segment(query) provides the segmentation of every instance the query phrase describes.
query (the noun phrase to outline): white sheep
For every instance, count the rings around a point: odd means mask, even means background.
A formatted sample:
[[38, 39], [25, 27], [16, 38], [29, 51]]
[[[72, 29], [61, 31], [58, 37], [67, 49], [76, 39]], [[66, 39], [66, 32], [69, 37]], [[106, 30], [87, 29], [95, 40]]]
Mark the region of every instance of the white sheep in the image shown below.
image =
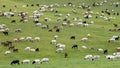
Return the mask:
[[91, 35], [89, 34], [87, 34], [87, 38], [91, 37]]
[[94, 55], [87, 55], [83, 58], [86, 60], [91, 60], [93, 56]]
[[30, 49], [30, 52], [35, 52], [37, 50], [33, 49]]
[[84, 49], [87, 49], [87, 47], [85, 46], [80, 46]]
[[21, 37], [20, 36], [19, 41], [24, 41], [25, 39], [25, 37]]
[[51, 40], [51, 44], [56, 44], [57, 41], [55, 40]]
[[31, 48], [30, 47], [26, 47], [25, 50], [30, 51]]
[[63, 48], [59, 48], [55, 51], [58, 53], [62, 53], [64, 49]]
[[93, 59], [97, 60], [95, 59], [100, 59], [100, 55], [95, 55], [94, 54]]
[[40, 64], [41, 63], [40, 59], [35, 59], [32, 63], [33, 64], [37, 64], [35, 63]]
[[57, 39], [58, 37], [58, 35], [56, 35], [55, 34], [54, 39]]
[[26, 64], [30, 63], [30, 60], [26, 59], [27, 60], [23, 60], [22, 63], [22, 64]]
[[77, 26], [82, 26], [83, 23], [81, 22], [76, 23], [79, 25]]
[[34, 40], [36, 41], [40, 41], [40, 37], [35, 37]]
[[49, 62], [49, 58], [44, 58], [40, 60], [42, 61], [41, 62], [49, 63], [47, 62]]
[[88, 25], [90, 24], [86, 23], [82, 26], [87, 27], [88, 27]]
[[19, 38], [14, 38], [13, 40], [14, 42], [18, 42], [19, 40]]
[[65, 45], [63, 44], [57, 44], [56, 46], [57, 48], [61, 48], [65, 49]]
[[89, 39], [85, 37], [85, 38], [80, 39], [83, 41], [87, 41]]
[[105, 59], [114, 60], [116, 59], [115, 56], [111, 55], [104, 56], [107, 58]]
[[74, 26], [74, 24], [72, 23], [70, 24], [68, 25], [70, 26]]
[[43, 24], [39, 23], [36, 23], [35, 26], [41, 26]]
[[101, 48], [96, 49], [101, 52], [105, 51]]
[[65, 26], [68, 24], [65, 22], [63, 22], [62, 25]]
[[115, 42], [115, 38], [111, 38], [107, 41], [110, 42]]
[[7, 55], [11, 54], [11, 51], [7, 51], [3, 54]]
[[26, 40], [29, 41], [33, 41], [33, 38], [29, 36], [30, 37], [26, 37]]

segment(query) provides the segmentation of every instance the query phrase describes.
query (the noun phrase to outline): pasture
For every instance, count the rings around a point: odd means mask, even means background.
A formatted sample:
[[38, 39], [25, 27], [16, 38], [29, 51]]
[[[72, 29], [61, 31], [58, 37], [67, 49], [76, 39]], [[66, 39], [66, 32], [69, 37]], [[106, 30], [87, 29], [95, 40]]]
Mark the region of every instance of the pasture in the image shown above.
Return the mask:
[[[105, 1], [107, 0], [55, 0], [0, 0], [0, 25], [4, 23], [8, 29], [9, 27], [8, 35], [4, 35], [1, 31], [0, 34], [0, 42], [8, 41], [12, 41], [12, 45], [18, 48], [18, 52], [13, 52], [12, 49], [9, 50], [9, 48], [2, 45], [4, 44], [0, 44], [0, 68], [51, 68], [84, 68], [82, 67], [91, 68], [119, 68], [120, 64], [120, 59], [116, 59], [112, 61], [105, 58], [106, 55], [110, 55], [116, 52], [116, 48], [120, 46], [120, 40], [114, 41], [116, 42], [110, 42], [109, 44], [108, 40], [113, 36], [120, 36], [120, 30], [116, 30], [120, 28], [120, 15], [113, 15], [114, 12], [119, 12], [120, 10], [120, 5], [119, 3], [117, 8], [115, 4], [113, 4], [119, 2], [120, 4], [120, 0], [109, 0], [101, 5], [97, 5], [94, 8], [92, 4], [95, 2], [100, 3]], [[52, 5], [54, 7], [45, 8], [45, 11], [41, 12], [38, 12], [42, 14], [38, 19], [41, 24], [43, 24], [39, 26], [36, 26], [34, 22], [34, 18], [30, 18], [33, 14], [33, 12], [37, 10], [41, 10], [41, 9], [44, 5], [48, 5], [50, 6]], [[36, 37], [40, 37], [40, 41], [19, 41], [15, 42], [14, 40], [15, 38], [19, 38], [22, 37], [30, 37], [34, 38]], [[41, 59], [45, 57], [49, 58], [49, 63], [36, 64], [32, 64], [33, 59]], [[84, 60], [84, 56], [88, 54], [96, 55], [100, 55], [100, 59], [92, 61], [93, 60]], [[56, 45], [57, 43], [65, 44], [65, 48], [62, 53], [56, 53]], [[28, 14], [24, 17], [27, 17], [24, 19], [29, 20], [26, 22], [20, 22], [21, 18], [18, 14], [20, 12], [24, 12]], [[93, 17], [89, 19], [83, 17], [86, 11], [89, 11], [89, 8], [92, 12], [93, 10], [92, 16]], [[110, 17], [111, 17], [109, 21], [109, 19], [105, 20], [107, 18], [100, 17], [101, 15], [101, 11], [105, 11], [107, 9], [109, 10], [111, 14], [110, 15], [106, 14], [104, 16], [109, 18]], [[24, 50], [26, 47], [37, 48], [39, 48], [39, 52], [32, 52]], [[11, 61], [16, 59], [20, 60], [20, 65], [10, 65]], [[10, 15], [6, 16], [1, 15], [5, 12], [9, 12], [7, 11], [13, 12], [15, 16], [11, 17]], [[85, 21], [89, 24], [86, 28], [83, 24], [82, 25], [78, 25], [78, 24], [79, 20]], [[103, 52], [97, 51], [98, 48], [107, 49], [108, 49], [108, 54], [103, 54]], [[30, 64], [21, 64], [22, 60], [24, 60], [25, 59], [29, 59], [31, 60]], [[57, 35], [58, 36], [56, 44], [52, 44], [51, 45], [51, 40], [53, 40], [55, 35]], [[87, 41], [81, 41], [82, 38], [87, 37], [87, 33], [91, 35], [88, 39]], [[66, 25], [62, 24], [67, 21], [62, 21], [66, 18], [66, 17], [70, 19], [67, 20], [71, 21]], [[83, 3], [88, 6], [88, 4], [91, 8], [86, 7], [84, 8], [78, 7], [84, 4]], [[73, 44], [78, 44], [78, 49], [72, 49]], [[8, 55], [4, 55], [5, 51], [10, 51], [12, 53]], [[64, 59], [64, 53], [68, 53], [68, 57]], [[50, 27], [48, 28], [42, 28], [42, 26], [43, 25], [47, 25]], [[21, 32], [15, 32], [15, 30], [21, 28]], [[62, 14], [62, 16], [55, 16], [55, 14]], [[75, 36], [75, 39], [70, 39], [71, 36]], [[61, 31], [57, 32], [56, 32], [57, 27]], [[86, 46], [87, 48], [86, 49], [82, 48], [82, 46]], [[69, 2], [71, 2], [72, 6], [68, 5]], [[80, 19], [76, 21], [73, 19], [77, 18]], [[112, 24], [117, 24], [118, 26], [116, 27]], [[10, 21], [14, 20], [17, 22], [12, 22]], [[48, 18], [46, 22], [45, 18]], [[95, 21], [92, 24], [91, 21]], [[109, 29], [114, 29], [110, 31], [109, 30]], [[75, 25], [70, 25], [71, 23]], [[74, 10], [76, 11], [74, 13], [73, 9]], [[69, 17], [68, 13], [69, 14], [71, 15]], [[58, 21], [56, 20], [61, 19]], [[51, 30], [52, 28], [52, 31], [48, 31]], [[33, 5], [33, 6], [30, 5], [34, 4]], [[36, 5], [39, 4], [39, 6]]]

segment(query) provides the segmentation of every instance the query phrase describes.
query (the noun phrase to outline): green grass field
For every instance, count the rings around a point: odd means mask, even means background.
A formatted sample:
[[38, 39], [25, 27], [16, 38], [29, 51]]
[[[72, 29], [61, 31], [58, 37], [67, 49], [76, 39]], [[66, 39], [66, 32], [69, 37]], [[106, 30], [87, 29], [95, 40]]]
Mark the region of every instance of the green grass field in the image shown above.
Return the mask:
[[[109, 39], [114, 35], [116, 35], [120, 36], [120, 32], [118, 31], [107, 31], [111, 28], [115, 28], [113, 26], [114, 23], [119, 25], [117, 26], [120, 27], [120, 16], [116, 16], [116, 19], [114, 20], [109, 21], [105, 21], [101, 18], [96, 19], [94, 14], [92, 19], [84, 19], [82, 13], [86, 11], [86, 9], [82, 9], [77, 7], [80, 4], [84, 2], [86, 4], [92, 5], [92, 3], [97, 2], [101, 2], [101, 0], [0, 0], [0, 11], [3, 12], [9, 11], [9, 9], [12, 9], [12, 11], [16, 11], [15, 16], [10, 18], [0, 17], [0, 24], [6, 24], [9, 29], [9, 35], [7, 36], [3, 35], [3, 33], [0, 33], [0, 42], [10, 40], [12, 41], [14, 38], [23, 37], [29, 37], [27, 36], [35, 37], [37, 36], [41, 38], [42, 39], [38, 42], [36, 41], [32, 43], [32, 42], [25, 41], [23, 42], [13, 42], [13, 45], [19, 49], [19, 52], [17, 53], [13, 53], [13, 52], [9, 55], [8, 56], [4, 55], [5, 51], [9, 49], [0, 44], [0, 68], [84, 68], [82, 67], [89, 68], [119, 68], [120, 64], [120, 59], [119, 59], [112, 61], [106, 59], [104, 54], [102, 53], [104, 52], [98, 52], [97, 49], [98, 48], [108, 49], [108, 54], [114, 54], [112, 53], [116, 52], [116, 48], [120, 46], [120, 41], [109, 43], [106, 41]], [[30, 7], [31, 3], [32, 4], [48, 5], [55, 4], [53, 3], [57, 3], [61, 6], [54, 8], [58, 10], [58, 13], [62, 13], [63, 14], [62, 18], [65, 18], [65, 16], [68, 12], [69, 13], [72, 15], [70, 16], [71, 22], [75, 23], [75, 27], [74, 25], [73, 27], [65, 26], [59, 33], [54, 31], [56, 30], [54, 29], [53, 28], [53, 32], [48, 32], [48, 29], [41, 29], [41, 27], [36, 27], [34, 24], [32, 19], [29, 19], [29, 15], [32, 15], [32, 12], [39, 9], [41, 7], [33, 6], [35, 7]], [[64, 22], [62, 21], [57, 22], [56, 20], [58, 18], [54, 16], [55, 13], [49, 11], [45, 11], [43, 16], [40, 17], [39, 20], [42, 24], [48, 24], [51, 30], [55, 25], [60, 25]], [[111, 0], [102, 6], [94, 7], [93, 7], [90, 9], [94, 12], [99, 12], [99, 13], [103, 10], [107, 9], [111, 10], [114, 9], [114, 11], [119, 12], [120, 10], [120, 6], [116, 8], [115, 6], [111, 6], [110, 4], [114, 2], [120, 2], [119, 0]], [[68, 54], [68, 58], [64, 58], [64, 53], [57, 53], [55, 52], [56, 48], [55, 45], [51, 44], [50, 43], [51, 40], [54, 39], [54, 35], [58, 35], [59, 37], [57, 40], [58, 43], [62, 43], [66, 45], [64, 52], [67, 52]], [[75, 22], [72, 20], [74, 17], [78, 17], [83, 20], [87, 20], [89, 23], [91, 20], [94, 21], [94, 24], [91, 24], [86, 28], [78, 26], [77, 26], [76, 22]], [[20, 18], [20, 17], [17, 16], [17, 13], [21, 11], [26, 12], [28, 12], [28, 23], [23, 23], [19, 22]], [[30, 59], [32, 63], [28, 64], [24, 64], [16, 65], [11, 66], [10, 63], [12, 60], [16, 60], [14, 59], [18, 59], [21, 61], [25, 59]], [[32, 62], [32, 60], [39, 58], [40, 59], [44, 57], [48, 57], [50, 59], [49, 63], [37, 64], [33, 65]], [[95, 55], [97, 54], [101, 56], [99, 60], [92, 61], [86, 60], [83, 59], [86, 54], [91, 54]], [[25, 46], [26, 47], [29, 46], [32, 48], [37, 48], [37, 47], [41, 50], [38, 52], [32, 53], [28, 51], [24, 51]], [[89, 38], [88, 41], [84, 42], [81, 41], [81, 38], [86, 37], [87, 33], [91, 34], [90, 40]], [[68, 7], [63, 7], [63, 5], [69, 3], [67, 2], [72, 2], [75, 6], [76, 7], [71, 7], [67, 6]], [[79, 46], [78, 50], [76, 49], [71, 49], [71, 48], [73, 44], [78, 44]], [[16, 28], [21, 28], [23, 32], [21, 33], [15, 33], [15, 29], [18, 29]], [[76, 39], [71, 41], [70, 36], [75, 35], [76, 37]], [[50, 21], [46, 22], [44, 20], [45, 17], [47, 17], [51, 19]], [[77, 14], [72, 13], [71, 10], [72, 9], [76, 9], [77, 13]], [[88, 49], [83, 49], [80, 47], [84, 45], [88, 47]], [[25, 8], [24, 8], [21, 6], [28, 4], [30, 6]], [[11, 20], [15, 20], [14, 19], [18, 22], [14, 23], [11, 23]], [[94, 46], [95, 50], [91, 50], [90, 48]], [[6, 5], [5, 9], [4, 7], [3, 9], [2, 5]], [[17, 8], [14, 7], [14, 5], [17, 5]], [[113, 17], [115, 16], [113, 15], [109, 15]]]

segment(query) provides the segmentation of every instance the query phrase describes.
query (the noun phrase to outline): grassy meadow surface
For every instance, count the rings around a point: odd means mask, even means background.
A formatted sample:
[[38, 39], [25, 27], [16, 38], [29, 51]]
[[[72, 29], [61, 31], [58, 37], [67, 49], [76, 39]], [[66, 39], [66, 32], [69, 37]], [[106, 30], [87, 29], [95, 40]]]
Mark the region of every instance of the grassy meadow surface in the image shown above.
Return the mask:
[[[13, 53], [13, 52], [9, 55], [8, 56], [4, 55], [4, 52], [9, 49], [0, 44], [0, 68], [114, 68], [119, 68], [120, 66], [120, 59], [119, 59], [112, 61], [105, 59], [105, 54], [104, 56], [103, 52], [98, 52], [97, 49], [98, 48], [108, 49], [108, 54], [114, 54], [112, 53], [116, 52], [116, 48], [120, 46], [120, 41], [112, 42], [114, 43], [110, 43], [106, 42], [114, 35], [116, 35], [120, 36], [120, 32], [118, 31], [107, 31], [111, 28], [115, 28], [113, 26], [114, 23], [118, 24], [118, 27], [120, 27], [120, 16], [116, 16], [116, 19], [114, 20], [109, 21], [105, 21], [101, 18], [96, 19], [94, 14], [92, 19], [85, 19], [83, 18], [83, 14], [86, 10], [87, 9], [82, 9], [77, 7], [78, 5], [83, 3], [88, 4], [92, 7], [92, 3], [96, 2], [100, 2], [102, 0], [0, 0], [0, 10], [1, 12], [5, 12], [9, 10], [10, 9], [15, 12], [15, 16], [10, 18], [0, 17], [0, 24], [6, 24], [9, 29], [9, 34], [10, 35], [6, 36], [1, 33], [0, 34], [0, 42], [9, 40], [13, 40], [14, 38], [23, 37], [29, 37], [27, 36], [36, 37], [40, 37], [41, 39], [38, 43], [37, 41], [33, 42], [26, 42], [28, 41], [20, 42], [13, 42], [13, 45], [19, 49], [19, 52], [17, 53]], [[48, 5], [55, 4], [53, 3], [57, 3], [61, 6], [54, 8], [58, 10], [58, 13], [62, 13], [63, 14], [62, 18], [64, 19], [66, 14], [69, 13], [72, 15], [70, 16], [71, 22], [75, 23], [75, 26], [72, 27], [66, 26], [59, 32], [55, 32], [55, 29], [53, 29], [53, 32], [48, 32], [48, 29], [41, 29], [41, 27], [36, 27], [33, 22], [33, 20], [28, 18], [29, 22], [28, 20], [28, 23], [23, 23], [19, 22], [20, 18], [20, 17], [16, 16], [19, 11], [28, 12], [28, 17], [33, 14], [32, 13], [32, 12], [39, 9], [40, 7], [35, 6], [33, 7], [28, 6], [30, 7], [23, 8], [22, 6], [27, 4], [29, 5], [33, 4]], [[64, 22], [62, 21], [56, 21], [57, 17], [54, 16], [55, 13], [48, 11], [43, 13], [45, 14], [39, 18], [40, 23], [45, 24], [45, 25], [48, 24], [51, 30], [55, 25], [60, 25]], [[44, 57], [48, 57], [50, 59], [49, 63], [37, 64], [34, 65], [30, 63], [31, 64], [25, 64], [15, 65], [11, 66], [10, 63], [13, 60], [18, 59], [21, 61], [25, 59], [30, 59], [31, 61], [35, 59], [40, 59]], [[111, 6], [110, 4], [114, 2], [120, 2], [119, 0], [108, 0], [108, 2], [102, 6], [94, 7], [91, 8], [93, 12], [99, 12], [99, 13], [103, 10], [107, 9], [112, 10], [113, 8], [116, 12], [120, 11], [120, 6], [116, 8], [115, 6]], [[50, 43], [51, 40], [54, 39], [54, 35], [58, 35], [59, 36], [57, 40], [58, 43], [62, 43], [66, 45], [64, 52], [67, 52], [68, 54], [68, 58], [64, 58], [64, 53], [57, 53], [55, 52], [56, 48], [55, 45], [51, 44]], [[91, 24], [86, 28], [78, 26], [77, 27], [77, 23], [72, 20], [74, 17], [78, 17], [83, 20], [87, 20], [88, 22], [93, 21], [94, 21], [94, 24]], [[92, 61], [86, 60], [84, 60], [84, 56], [88, 54], [96, 55], [97, 54], [101, 56], [99, 60]], [[24, 51], [24, 48], [28, 46], [32, 48], [37, 48], [37, 47], [41, 50], [38, 52], [32, 53], [28, 51]], [[91, 34], [90, 40], [89, 38], [88, 41], [84, 42], [81, 41], [81, 38], [86, 37], [87, 33]], [[71, 2], [76, 6], [74, 7], [69, 7], [71, 6], [63, 7], [63, 5], [69, 3], [67, 2]], [[79, 46], [78, 50], [76, 49], [71, 49], [71, 48], [73, 44], [78, 44]], [[18, 29], [16, 28], [20, 28], [22, 29], [22, 33], [15, 33], [15, 29]], [[76, 39], [71, 41], [70, 36], [75, 35], [76, 37]], [[47, 17], [51, 19], [50, 21], [46, 22], [44, 20], [45, 17]], [[71, 10], [72, 9], [76, 9], [77, 13], [77, 14], [72, 13]], [[88, 47], [87, 49], [83, 49], [80, 47], [84, 45]], [[11, 19], [12, 20], [16, 19], [16, 23], [11, 23]], [[95, 50], [91, 50], [90, 48], [94, 46]], [[6, 5], [5, 9], [4, 7], [3, 9], [2, 5]], [[14, 7], [14, 5], [17, 5], [17, 8]], [[109, 16], [113, 16], [114, 17], [115, 16], [111, 15]]]

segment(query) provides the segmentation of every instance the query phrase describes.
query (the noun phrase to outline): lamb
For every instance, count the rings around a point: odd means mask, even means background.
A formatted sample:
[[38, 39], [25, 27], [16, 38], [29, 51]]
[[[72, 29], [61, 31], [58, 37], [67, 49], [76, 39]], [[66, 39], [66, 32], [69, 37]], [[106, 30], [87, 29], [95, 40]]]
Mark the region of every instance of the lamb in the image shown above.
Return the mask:
[[27, 60], [24, 60], [20, 63], [25, 64], [31, 63], [30, 62], [30, 60], [26, 59]]

